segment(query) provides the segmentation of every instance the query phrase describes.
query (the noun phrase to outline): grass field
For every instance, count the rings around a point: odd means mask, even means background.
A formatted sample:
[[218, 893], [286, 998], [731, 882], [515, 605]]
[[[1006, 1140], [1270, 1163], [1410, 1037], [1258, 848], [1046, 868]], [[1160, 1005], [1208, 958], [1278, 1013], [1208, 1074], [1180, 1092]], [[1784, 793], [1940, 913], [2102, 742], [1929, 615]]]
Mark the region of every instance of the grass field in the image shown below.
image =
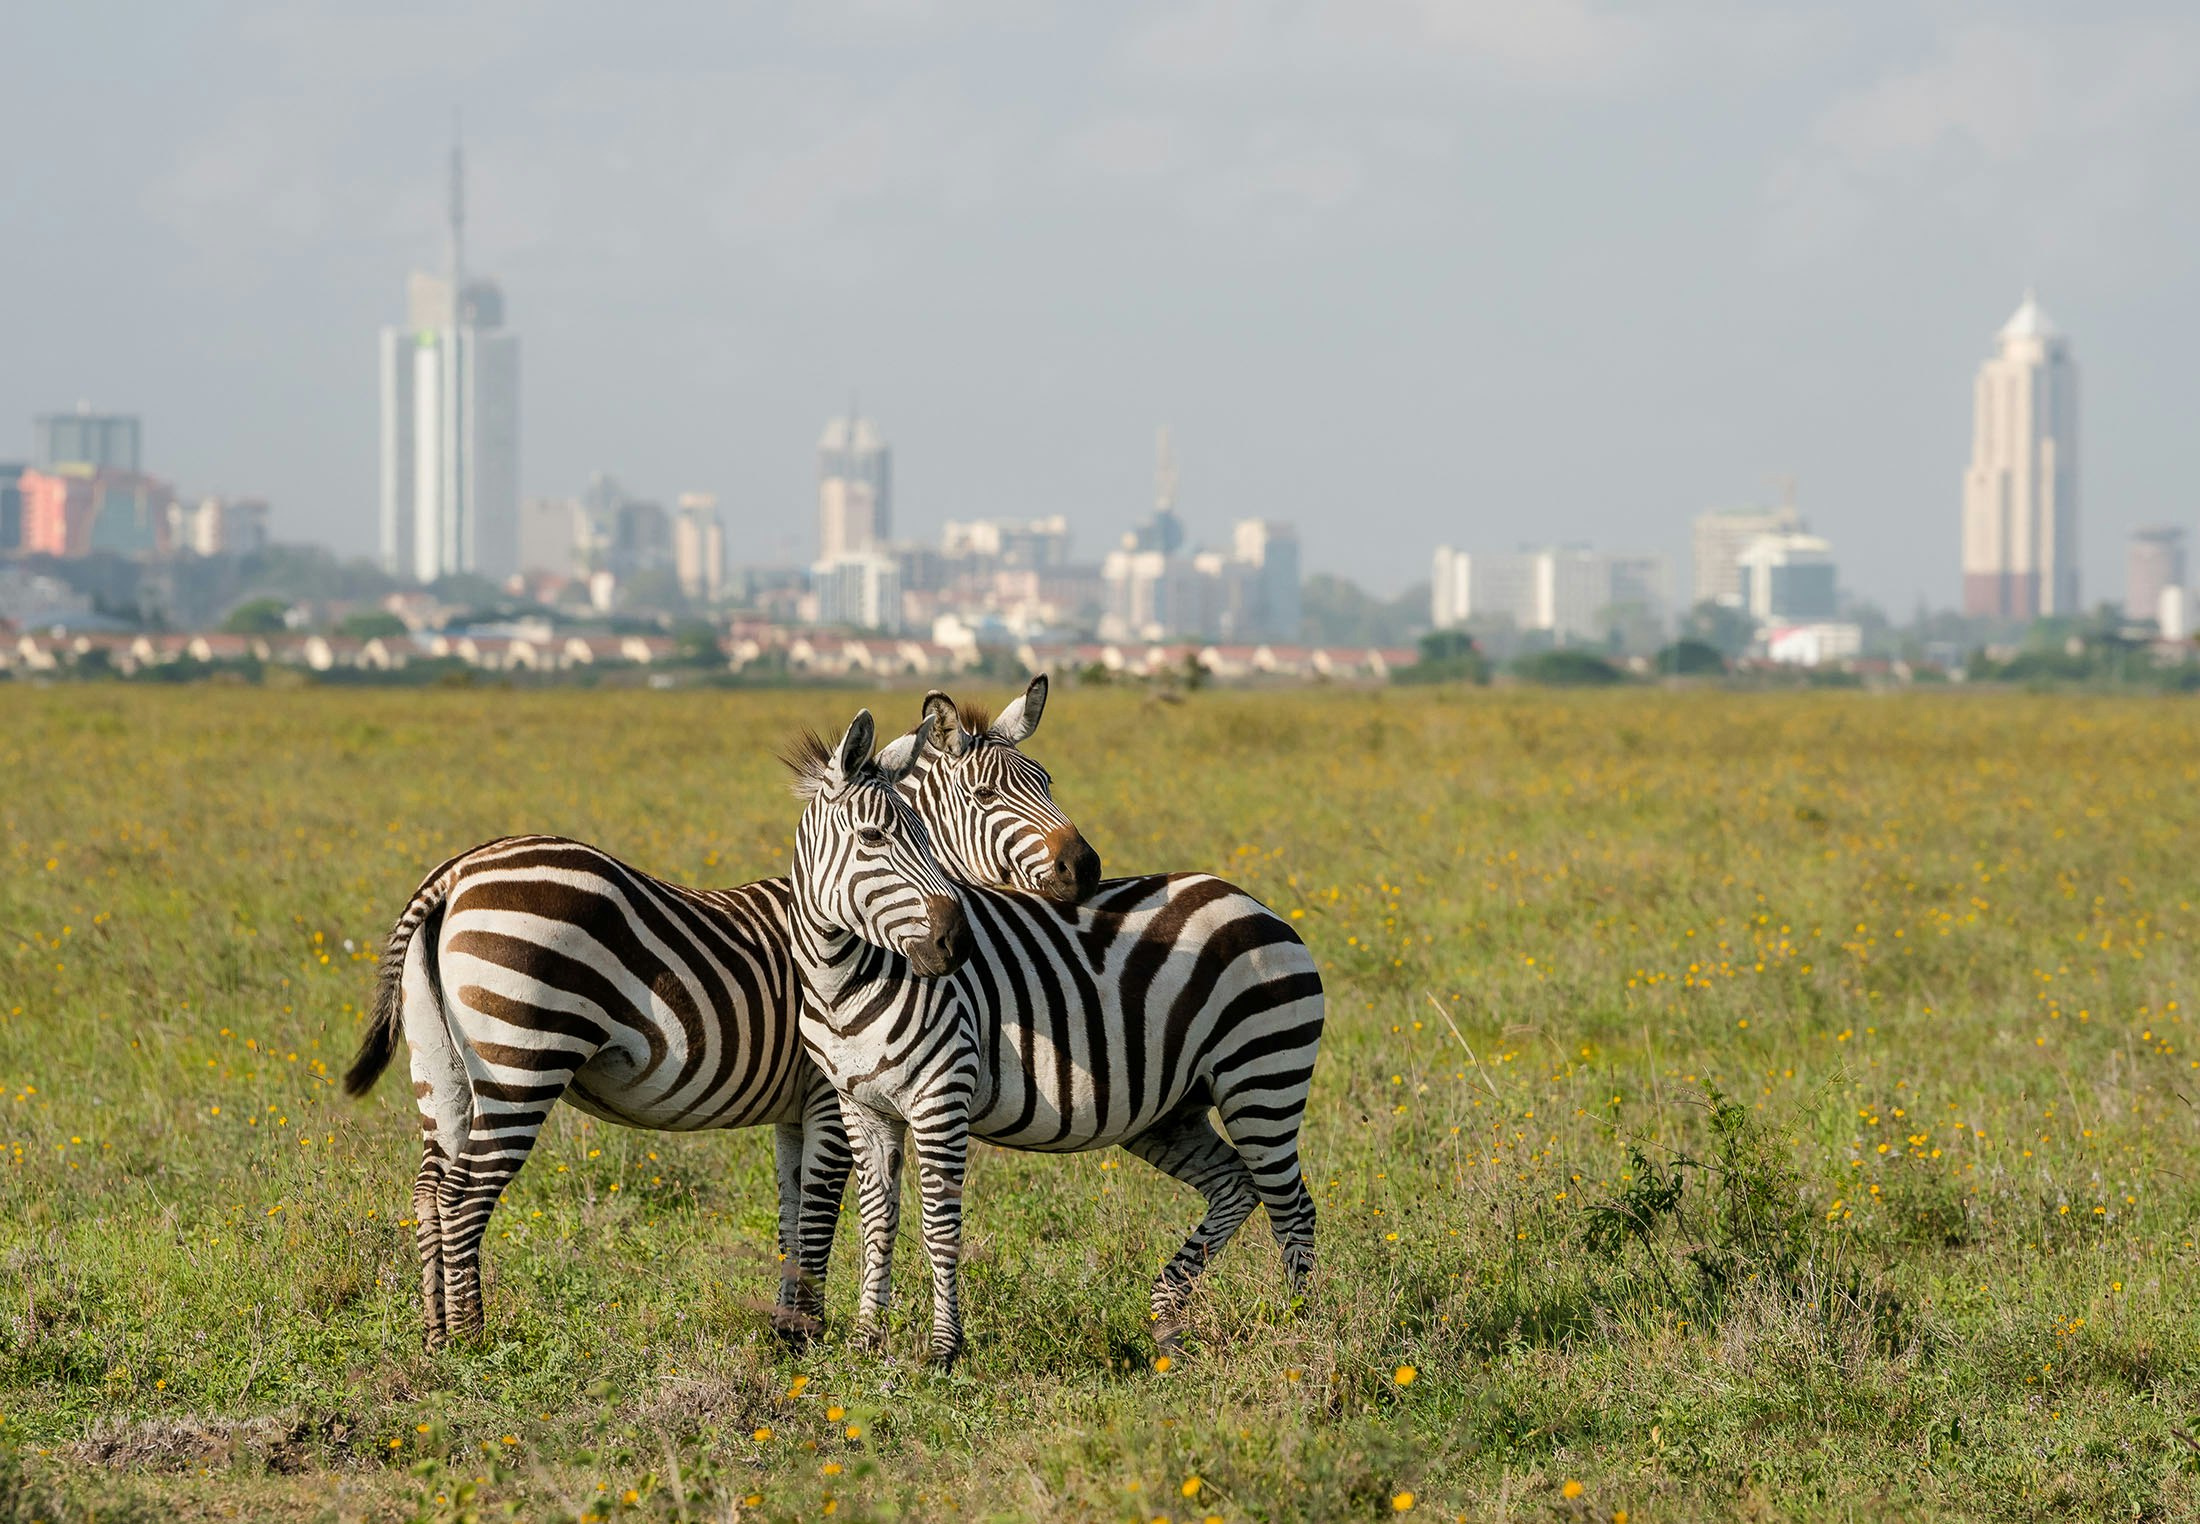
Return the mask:
[[[1304, 1140], [1322, 1218], [1317, 1288], [1294, 1308], [1258, 1218], [1221, 1261], [1193, 1318], [1200, 1348], [1159, 1371], [1144, 1332], [1147, 1281], [1200, 1211], [1192, 1195], [1118, 1153], [1047, 1159], [978, 1150], [968, 1210], [970, 1358], [952, 1378], [922, 1372], [922, 1255], [904, 1252], [895, 1359], [847, 1348], [853, 1213], [831, 1285], [834, 1334], [805, 1356], [781, 1355], [760, 1312], [774, 1281], [769, 1136], [637, 1134], [559, 1113], [490, 1230], [488, 1340], [430, 1357], [419, 1350], [407, 1208], [416, 1137], [401, 1075], [360, 1105], [331, 1084], [356, 1043], [380, 937], [425, 867], [473, 841], [518, 829], [570, 832], [687, 882], [732, 882], [784, 870], [796, 811], [770, 755], [793, 726], [842, 724], [849, 695], [144, 691], [0, 687], [0, 1520], [45, 1517], [1196, 1519], [2173, 1518], [2200, 1515], [2200, 1044], [2193, 1029], [2200, 711], [2182, 702], [1976, 694], [1198, 694], [1176, 706], [1113, 690], [1061, 690], [1032, 746], [1112, 872], [1214, 868], [1294, 917], [1326, 971], [1331, 1017]], [[915, 695], [882, 696], [888, 726], [914, 722]]]

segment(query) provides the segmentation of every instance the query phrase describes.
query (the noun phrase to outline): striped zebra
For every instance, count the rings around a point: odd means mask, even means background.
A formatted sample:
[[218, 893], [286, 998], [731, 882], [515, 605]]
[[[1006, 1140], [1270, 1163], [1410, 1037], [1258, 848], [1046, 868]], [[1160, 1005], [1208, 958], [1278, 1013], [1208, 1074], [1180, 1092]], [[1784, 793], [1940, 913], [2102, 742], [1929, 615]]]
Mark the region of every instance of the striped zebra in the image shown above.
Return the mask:
[[[783, 1266], [776, 1321], [791, 1339], [818, 1325], [823, 1284], [850, 1161], [835, 1094], [803, 1050], [797, 1018], [801, 990], [792, 959], [790, 881], [778, 877], [730, 889], [698, 890], [662, 881], [584, 843], [548, 835], [494, 840], [446, 861], [425, 878], [391, 931], [382, 959], [372, 1022], [344, 1082], [348, 1094], [367, 1094], [405, 1037], [424, 1144], [413, 1194], [427, 1346], [483, 1330], [479, 1254], [491, 1215], [560, 1098], [599, 1119], [640, 1128], [683, 1131], [774, 1125]], [[901, 772], [919, 808], [942, 810], [941, 829], [962, 831], [968, 870], [990, 882], [1021, 883], [1042, 894], [1075, 894], [1088, 848], [1047, 797], [1043, 774], [1010, 761], [1045, 703], [1042, 680], [990, 730], [962, 735], [956, 756], [920, 791], [913, 767], [954, 706], [928, 698], [926, 720], [903, 744]], [[929, 954], [906, 926], [896, 942], [913, 965], [946, 960], [963, 920], [951, 889], [917, 921], [937, 943]]]
[[803, 800], [794, 867], [793, 949], [804, 987], [804, 1043], [836, 1088], [856, 1164], [865, 1246], [857, 1337], [875, 1348], [884, 1338], [905, 1140], [914, 1153], [933, 1283], [932, 1362], [949, 1368], [963, 1348], [957, 1281], [968, 1140], [1033, 1151], [1071, 1152], [1117, 1145], [1202, 1192], [1207, 1214], [1154, 1280], [1150, 1304], [1164, 1348], [1178, 1342], [1186, 1293], [1257, 1205], [1265, 1205], [1294, 1291], [1314, 1270], [1314, 1205], [1301, 1176], [1297, 1138], [1323, 1023], [1323, 987], [1310, 955], [1287, 922], [1232, 885], [1202, 873], [1105, 880], [1081, 907], [1014, 891], [963, 887], [971, 951], [949, 977], [898, 950], [898, 929], [923, 910], [935, 879], [904, 866], [924, 841], [924, 825], [893, 790], [907, 738], [870, 759], [874, 723], [863, 711], [834, 748], [812, 740], [788, 759]]

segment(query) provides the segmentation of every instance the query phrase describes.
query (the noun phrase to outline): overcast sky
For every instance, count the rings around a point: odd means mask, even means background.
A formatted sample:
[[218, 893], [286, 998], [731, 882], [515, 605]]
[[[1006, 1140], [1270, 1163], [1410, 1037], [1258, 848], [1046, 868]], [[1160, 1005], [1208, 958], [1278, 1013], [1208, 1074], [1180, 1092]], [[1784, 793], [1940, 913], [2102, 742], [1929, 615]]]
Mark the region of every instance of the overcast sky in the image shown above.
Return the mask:
[[185, 489], [269, 496], [282, 535], [368, 552], [376, 539], [376, 327], [401, 318], [407, 269], [439, 266], [450, 114], [462, 107], [470, 171], [470, 265], [500, 278], [523, 349], [523, 487], [563, 495], [604, 469], [649, 495], [718, 491], [736, 560], [805, 560], [814, 546], [814, 441], [854, 393], [894, 444], [898, 530], [929, 537], [944, 517], [1065, 512], [1092, 556], [1149, 508], [1153, 427], [1174, 426], [1186, 519], [1211, 544], [1241, 515], [1296, 520], [1309, 562], [1390, 591], [1423, 577], [1436, 542], [1493, 550], [1550, 538], [1669, 551], [1685, 591], [1687, 518], [1705, 506], [1765, 499], [1788, 474], [1851, 587], [1893, 609], [1953, 603], [1972, 373], [2028, 282], [2072, 338], [2081, 372], [2085, 598], [2120, 597], [2129, 529], [2194, 519], [2200, 317], [2200, 11], [2189, 5], [1584, 3], [1580, 0], [1134, 5], [812, 0], [788, 7], [689, 3], [72, 3], [16, 9], [0, 106], [0, 455], [28, 450], [30, 414], [83, 400], [144, 414], [149, 467]]

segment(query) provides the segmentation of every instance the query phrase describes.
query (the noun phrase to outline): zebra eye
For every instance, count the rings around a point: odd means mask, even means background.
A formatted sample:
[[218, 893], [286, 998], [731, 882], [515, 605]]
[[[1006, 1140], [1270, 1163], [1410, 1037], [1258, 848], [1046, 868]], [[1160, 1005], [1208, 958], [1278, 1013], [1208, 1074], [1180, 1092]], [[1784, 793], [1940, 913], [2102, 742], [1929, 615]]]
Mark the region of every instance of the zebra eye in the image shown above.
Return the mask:
[[879, 827], [866, 825], [859, 829], [857, 835], [864, 844], [874, 846], [884, 845], [887, 839], [885, 831]]
[[973, 790], [973, 799], [980, 804], [992, 804], [1000, 798], [998, 790], [989, 785], [981, 785]]

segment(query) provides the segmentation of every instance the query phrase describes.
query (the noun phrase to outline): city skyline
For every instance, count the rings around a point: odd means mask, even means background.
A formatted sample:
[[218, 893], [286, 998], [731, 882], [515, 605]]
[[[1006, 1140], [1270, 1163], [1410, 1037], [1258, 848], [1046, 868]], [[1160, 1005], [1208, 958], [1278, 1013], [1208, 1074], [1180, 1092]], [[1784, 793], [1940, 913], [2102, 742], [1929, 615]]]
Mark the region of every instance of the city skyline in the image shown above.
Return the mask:
[[[23, 418], [82, 396], [156, 420], [157, 466], [176, 481], [277, 503], [288, 535], [374, 552], [373, 368], [359, 337], [388, 319], [391, 271], [434, 262], [438, 157], [451, 102], [464, 99], [482, 194], [469, 237], [527, 318], [527, 496], [561, 494], [608, 462], [660, 492], [715, 491], [741, 555], [795, 564], [810, 547], [771, 541], [813, 490], [806, 440], [856, 383], [903, 453], [899, 527], [925, 539], [946, 518], [1066, 514], [1098, 545], [1142, 516], [1150, 420], [1172, 418], [1187, 442], [1183, 514], [1210, 543], [1246, 514], [1297, 522], [1307, 564], [1395, 592], [1437, 540], [1633, 542], [1646, 521], [1677, 565], [1693, 513], [1769, 499], [1775, 474], [1796, 475], [1858, 593], [1895, 612], [1955, 601], [1955, 536], [1920, 537], [1963, 465], [1970, 370], [2013, 293], [2037, 281], [2085, 348], [2087, 468], [2082, 560], [2098, 597], [2135, 526], [2189, 520], [2194, 493], [2180, 440], [2192, 385], [2175, 361], [2200, 334], [2177, 169], [2200, 141], [2200, 20], [2128, 6], [2068, 17], [1866, 5], [1829, 16], [1765, 10], [1730, 28], [1685, 11], [1435, 20], [1407, 9], [1027, 11], [1016, 20], [951, 10], [666, 11], [634, 26], [553, 4], [525, 29], [465, 2], [434, 22], [342, 6], [300, 15], [246, 1], [221, 17], [160, 13], [119, 32], [66, 7], [28, 17], [24, 46], [60, 60], [99, 58], [111, 108], [10, 175], [25, 234], [0, 251], [0, 287], [38, 292], [11, 337], [38, 361], [0, 379], [0, 413]], [[24, 81], [0, 109], [27, 134], [66, 106], [69, 66]], [[176, 122], [165, 70], [200, 79], [214, 107]]]

